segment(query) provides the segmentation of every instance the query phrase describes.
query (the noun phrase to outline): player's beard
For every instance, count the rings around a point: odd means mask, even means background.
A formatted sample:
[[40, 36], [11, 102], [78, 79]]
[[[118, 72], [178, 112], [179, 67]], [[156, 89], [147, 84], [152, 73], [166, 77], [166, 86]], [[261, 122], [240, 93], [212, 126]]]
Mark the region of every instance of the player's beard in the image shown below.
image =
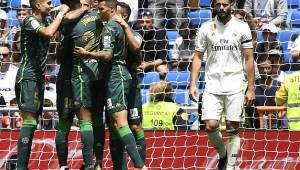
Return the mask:
[[226, 13], [226, 11], [222, 12], [218, 11], [220, 12], [217, 12], [217, 15], [220, 20], [224, 20], [228, 18], [228, 16], [229, 18], [231, 14], [231, 10], [227, 11]]

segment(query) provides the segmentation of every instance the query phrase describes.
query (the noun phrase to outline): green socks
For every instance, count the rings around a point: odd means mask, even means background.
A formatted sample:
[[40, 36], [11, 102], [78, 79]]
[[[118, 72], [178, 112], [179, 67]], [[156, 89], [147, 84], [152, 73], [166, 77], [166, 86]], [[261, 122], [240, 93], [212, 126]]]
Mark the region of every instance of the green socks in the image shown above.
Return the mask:
[[140, 131], [136, 133], [133, 133], [136, 141], [137, 149], [142, 160], [143, 160], [143, 161], [145, 165], [146, 151], [146, 145], [145, 141], [144, 132], [143, 130]]
[[27, 170], [27, 168], [30, 156], [31, 150], [32, 141], [34, 133], [34, 132], [36, 129], [37, 124], [36, 120], [25, 120], [21, 129], [20, 132], [18, 140], [18, 152], [17, 169], [20, 170]]
[[109, 145], [110, 150], [111, 154], [111, 156], [113, 164], [113, 170], [128, 170], [127, 165], [126, 154], [124, 153], [125, 151], [124, 146], [121, 140], [116, 132], [116, 131], [112, 132], [111, 133]]
[[100, 165], [101, 169], [102, 167], [103, 154], [105, 139], [105, 128], [102, 124], [102, 126], [93, 126], [94, 143], [94, 152], [96, 159], [96, 165]]
[[81, 120], [80, 121], [80, 122], [81, 140], [83, 145], [82, 152], [83, 158], [84, 160], [85, 170], [94, 169], [93, 162], [93, 153], [94, 137], [93, 133], [92, 122], [91, 121]]
[[127, 152], [133, 161], [134, 163], [134, 167], [138, 168], [142, 168], [144, 165], [144, 163], [141, 158], [138, 152], [136, 147], [136, 143], [133, 135], [128, 125], [127, 125], [120, 128], [116, 129], [117, 133], [121, 139], [125, 147]]
[[56, 149], [59, 163], [60, 167], [63, 166], [67, 166], [68, 150], [68, 136], [72, 122], [66, 121], [61, 119], [60, 121], [59, 119], [58, 129], [55, 140], [56, 145]]

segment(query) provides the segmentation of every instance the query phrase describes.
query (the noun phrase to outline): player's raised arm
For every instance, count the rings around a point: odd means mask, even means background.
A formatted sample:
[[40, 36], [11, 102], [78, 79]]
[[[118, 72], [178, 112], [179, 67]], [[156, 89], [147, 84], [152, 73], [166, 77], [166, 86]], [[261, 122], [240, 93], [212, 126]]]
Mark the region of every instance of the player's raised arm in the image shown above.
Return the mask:
[[31, 24], [35, 27], [41, 27], [39, 28], [38, 28], [38, 32], [42, 37], [49, 38], [53, 37], [54, 33], [56, 32], [60, 25], [64, 16], [69, 10], [70, 8], [66, 5], [64, 4], [60, 6], [59, 12], [53, 22], [48, 26], [44, 27], [40, 25], [38, 24], [40, 23], [33, 23]]

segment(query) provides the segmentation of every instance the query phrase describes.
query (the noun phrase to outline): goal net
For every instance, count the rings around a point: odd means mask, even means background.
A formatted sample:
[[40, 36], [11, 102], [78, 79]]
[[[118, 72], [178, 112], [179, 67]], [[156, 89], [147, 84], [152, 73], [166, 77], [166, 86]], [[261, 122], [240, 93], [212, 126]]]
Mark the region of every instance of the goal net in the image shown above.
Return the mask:
[[[169, 1], [165, 1], [165, 7], [158, 7], [152, 4], [144, 4], [139, 6], [150, 10], [151, 16], [156, 17], [154, 21], [159, 30], [165, 30], [165, 36], [161, 39], [152, 38], [155, 42], [165, 41], [166, 45], [159, 49], [145, 49], [143, 45], [141, 50], [144, 55], [150, 51], [154, 54], [166, 53], [164, 63], [168, 70], [163, 76], [156, 71], [144, 71], [139, 77], [143, 105], [150, 101], [150, 85], [163, 80], [169, 81], [173, 88], [173, 99], [187, 114], [189, 130], [164, 130], [146, 129], [145, 134], [147, 146], [146, 155], [146, 165], [150, 170], [171, 169], [186, 170], [201, 169], [216, 169], [219, 158], [218, 154], [209, 142], [201, 117], [201, 112], [198, 108], [201, 103], [196, 103], [190, 100], [188, 92], [190, 75], [190, 69], [192, 58], [195, 48], [194, 40], [196, 31], [202, 24], [212, 18], [212, 14], [210, 6], [210, 0], [200, 0], [200, 5], [190, 0], [188, 4], [180, 4], [167, 6]], [[300, 131], [289, 131], [286, 108], [270, 104], [272, 100], [274, 104], [275, 91], [269, 92], [267, 88], [255, 96], [262, 104], [245, 109], [245, 121], [240, 126], [241, 148], [236, 165], [237, 169], [300, 169]], [[15, 36], [20, 29], [20, 25], [17, 18], [17, 10], [23, 5], [29, 5], [29, 0], [1, 0], [0, 7], [6, 14], [8, 27], [0, 29], [8, 29], [11, 36], [4, 40], [9, 46], [11, 60], [2, 60], [5, 56], [1, 50], [0, 95], [0, 118], [1, 122], [0, 137], [0, 169], [13, 169], [16, 163], [16, 156], [22, 156], [22, 152], [17, 154], [17, 141], [22, 121], [14, 97], [14, 76], [8, 77], [1, 70], [8, 64], [13, 65], [17, 68], [17, 63], [21, 61], [20, 54], [19, 39]], [[55, 83], [59, 66], [55, 59], [56, 48], [61, 38], [58, 33], [51, 41], [49, 53], [46, 77], [47, 82], [44, 102], [48, 104], [44, 108], [43, 114], [39, 119], [38, 129], [34, 136], [29, 164], [29, 169], [58, 169], [59, 167], [56, 153], [55, 140], [58, 117], [56, 109], [56, 103]], [[299, 62], [292, 57], [291, 51], [297, 44], [297, 38], [300, 33], [299, 10], [299, 1], [291, 0], [288, 5], [287, 27], [277, 32], [276, 40], [280, 45], [280, 61], [269, 59], [274, 69], [270, 74], [274, 80], [283, 81], [282, 78], [299, 70]], [[68, 165], [70, 169], [79, 169], [82, 165], [82, 158], [80, 134], [77, 119], [75, 119], [69, 137]], [[105, 148], [103, 158], [103, 169], [113, 169], [108, 145], [109, 132], [106, 132]], [[205, 55], [197, 84], [200, 94], [205, 88]], [[264, 74], [260, 70], [265, 61], [259, 61], [256, 55], [257, 75]], [[225, 117], [222, 115], [221, 128], [225, 143], [227, 139], [224, 122]], [[262, 31], [256, 31], [258, 44], [265, 42]], [[51, 0], [55, 7], [60, 5], [60, 0]], [[136, 15], [141, 15], [137, 8], [132, 7]], [[131, 21], [135, 30], [139, 24]], [[128, 167], [133, 168], [132, 162], [128, 160]], [[279, 84], [272, 89], [280, 88]], [[267, 52], [267, 56], [274, 55]]]

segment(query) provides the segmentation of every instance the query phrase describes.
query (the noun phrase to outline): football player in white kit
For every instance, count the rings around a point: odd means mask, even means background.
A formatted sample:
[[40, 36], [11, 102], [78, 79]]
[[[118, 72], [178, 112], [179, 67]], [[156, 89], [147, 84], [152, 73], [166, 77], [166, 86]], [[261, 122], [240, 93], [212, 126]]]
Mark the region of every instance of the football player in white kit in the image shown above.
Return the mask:
[[[202, 120], [204, 120], [209, 140], [212, 145], [217, 151], [220, 157], [218, 169], [226, 169], [228, 170], [235, 169], [235, 165], [239, 152], [240, 147], [239, 128], [240, 122], [243, 121], [243, 111], [244, 105], [252, 105], [255, 99], [254, 86], [254, 82], [255, 78], [254, 73], [253, 49], [251, 32], [247, 23], [243, 22], [231, 15], [234, 0], [214, 0], [214, 9], [216, 13], [216, 17], [212, 20], [204, 23], [198, 31], [196, 42], [196, 50], [193, 59], [192, 64], [190, 85], [189, 94], [192, 100], [198, 101], [199, 95], [196, 83], [200, 69], [203, 55], [207, 50], [207, 59], [205, 69], [205, 78], [206, 84], [204, 93], [202, 99]], [[226, 130], [229, 140], [226, 147], [222, 140], [222, 136], [218, 128], [219, 127], [220, 117], [223, 112], [226, 113]], [[247, 81], [247, 89], [244, 94], [244, 88]], [[248, 76], [245, 77], [244, 70]]]

